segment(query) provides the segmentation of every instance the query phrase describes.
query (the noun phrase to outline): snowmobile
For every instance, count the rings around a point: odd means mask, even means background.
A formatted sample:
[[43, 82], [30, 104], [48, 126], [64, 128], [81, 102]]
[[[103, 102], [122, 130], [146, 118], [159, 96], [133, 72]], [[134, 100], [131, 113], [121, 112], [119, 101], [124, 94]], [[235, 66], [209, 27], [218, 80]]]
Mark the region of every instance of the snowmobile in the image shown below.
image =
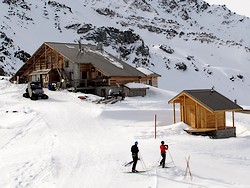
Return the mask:
[[48, 97], [45, 93], [44, 95], [44, 92], [41, 86], [40, 82], [29, 82], [27, 86], [26, 91], [23, 95], [23, 97], [28, 98], [30, 98], [32, 100], [38, 100], [39, 98], [44, 99], [48, 99]]

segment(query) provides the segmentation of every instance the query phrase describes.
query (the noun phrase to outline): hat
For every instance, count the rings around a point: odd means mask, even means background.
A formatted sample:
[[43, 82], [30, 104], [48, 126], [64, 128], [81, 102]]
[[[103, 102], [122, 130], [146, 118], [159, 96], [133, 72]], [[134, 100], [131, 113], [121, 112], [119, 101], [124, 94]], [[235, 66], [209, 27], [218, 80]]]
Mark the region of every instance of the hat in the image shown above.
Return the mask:
[[138, 143], [138, 141], [135, 141], [135, 145], [139, 144]]

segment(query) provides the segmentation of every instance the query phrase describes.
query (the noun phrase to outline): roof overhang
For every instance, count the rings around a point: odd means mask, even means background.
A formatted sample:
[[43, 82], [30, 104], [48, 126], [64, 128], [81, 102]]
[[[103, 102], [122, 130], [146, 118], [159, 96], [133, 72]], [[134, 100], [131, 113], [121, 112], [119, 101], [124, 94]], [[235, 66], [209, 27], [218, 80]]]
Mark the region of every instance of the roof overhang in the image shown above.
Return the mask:
[[28, 75], [42, 75], [47, 74], [52, 70], [50, 69], [40, 69], [42, 70], [38, 70], [34, 71]]
[[227, 112], [240, 111], [244, 109], [242, 108], [228, 109], [224, 108], [226, 109], [215, 110], [206, 105], [192, 96], [190, 95], [184, 90], [185, 91], [183, 91], [176, 96], [169, 100], [168, 103], [168, 104], [175, 103], [179, 103], [181, 102], [180, 97], [185, 97], [185, 96], [190, 98], [194, 101], [200, 105], [204, 108], [213, 113], [216, 112], [220, 112], [220, 111], [222, 112], [229, 111]]

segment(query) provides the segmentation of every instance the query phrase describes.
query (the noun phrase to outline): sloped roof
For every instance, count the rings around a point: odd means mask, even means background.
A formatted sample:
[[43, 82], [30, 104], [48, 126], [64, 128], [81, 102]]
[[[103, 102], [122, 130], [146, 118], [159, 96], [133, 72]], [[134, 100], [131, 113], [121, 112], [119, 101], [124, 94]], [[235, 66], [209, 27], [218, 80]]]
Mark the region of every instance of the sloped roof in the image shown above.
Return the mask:
[[142, 67], [137, 67], [136, 69], [148, 76], [155, 76], [160, 77], [160, 75], [146, 68]]
[[61, 54], [73, 62], [81, 64], [91, 64], [100, 70], [107, 76], [145, 76], [145, 74], [139, 71], [135, 68], [124, 62], [120, 60], [114, 56], [106, 52], [101, 50], [97, 50], [97, 46], [93, 45], [85, 44], [81, 44], [82, 51], [79, 50], [79, 44], [66, 43], [46, 42], [44, 43]]
[[178, 100], [178, 98], [184, 95], [186, 95], [190, 97], [194, 100], [201, 104], [209, 110], [212, 111], [222, 111], [220, 110], [227, 111], [231, 111], [242, 110], [243, 108], [230, 100], [221, 94], [214, 90], [208, 89], [202, 89], [198, 90], [184, 90], [176, 96], [169, 101], [169, 103], [175, 103], [175, 100]]

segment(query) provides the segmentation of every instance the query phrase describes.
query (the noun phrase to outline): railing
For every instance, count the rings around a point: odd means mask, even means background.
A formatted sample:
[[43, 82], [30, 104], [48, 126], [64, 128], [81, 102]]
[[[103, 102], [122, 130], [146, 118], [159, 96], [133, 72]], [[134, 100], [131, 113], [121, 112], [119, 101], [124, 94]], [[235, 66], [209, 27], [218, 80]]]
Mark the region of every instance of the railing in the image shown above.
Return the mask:
[[87, 88], [103, 86], [108, 86], [108, 80], [106, 79], [77, 79], [75, 80], [69, 81], [69, 83], [68, 83], [71, 87], [80, 88]]

